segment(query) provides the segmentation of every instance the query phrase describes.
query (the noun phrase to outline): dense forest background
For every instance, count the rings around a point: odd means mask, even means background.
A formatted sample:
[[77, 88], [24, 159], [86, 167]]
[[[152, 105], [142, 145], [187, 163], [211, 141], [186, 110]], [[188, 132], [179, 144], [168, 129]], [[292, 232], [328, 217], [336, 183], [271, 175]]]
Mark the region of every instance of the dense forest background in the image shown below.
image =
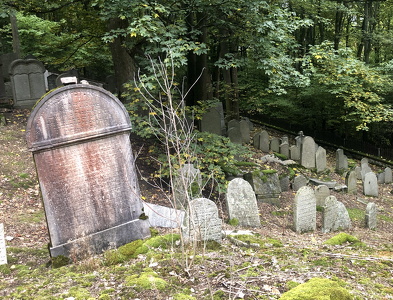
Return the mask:
[[151, 60], [159, 59], [173, 66], [179, 88], [186, 89], [195, 84], [187, 96], [187, 104], [204, 106], [219, 101], [223, 103], [228, 118], [236, 118], [244, 114], [257, 116], [263, 120], [272, 120], [287, 123], [294, 128], [303, 127], [322, 132], [332, 132], [347, 139], [361, 139], [382, 147], [389, 147], [393, 139], [392, 119], [393, 87], [393, 2], [369, 0], [293, 0], [249, 1], [237, 0], [152, 1], [140, 0], [61, 0], [55, 1], [33, 0], [0, 1], [0, 53], [17, 52], [20, 56], [33, 55], [43, 62], [48, 70], [53, 72], [77, 69], [82, 76], [103, 81], [109, 75], [115, 75], [120, 98], [126, 102], [136, 102], [134, 79], [137, 73], [148, 84], [152, 77]]

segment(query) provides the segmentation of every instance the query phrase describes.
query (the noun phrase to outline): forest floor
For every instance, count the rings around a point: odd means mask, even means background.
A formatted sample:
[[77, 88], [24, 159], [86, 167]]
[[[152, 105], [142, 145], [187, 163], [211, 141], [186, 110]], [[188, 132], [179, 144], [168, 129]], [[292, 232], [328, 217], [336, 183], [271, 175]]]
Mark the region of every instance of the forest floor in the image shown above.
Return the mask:
[[[352, 221], [352, 228], [345, 232], [361, 240], [362, 244], [345, 243], [334, 247], [324, 243], [338, 233], [321, 234], [321, 212], [317, 212], [317, 231], [298, 235], [292, 230], [293, 218], [292, 206], [295, 192], [291, 191], [281, 193], [280, 207], [260, 202], [259, 207], [262, 227], [251, 229], [263, 240], [277, 242], [267, 242], [260, 248], [239, 247], [224, 237], [220, 247], [199, 247], [195, 249], [183, 249], [174, 242], [169, 248], [163, 246], [152, 251], [124, 261], [108, 263], [108, 255], [102, 254], [82, 260], [75, 260], [72, 264], [58, 268], [53, 267], [47, 248], [49, 237], [32, 155], [27, 149], [25, 138], [25, 127], [29, 112], [25, 110], [0, 111], [7, 117], [7, 126], [0, 126], [0, 221], [4, 226], [8, 264], [0, 266], [0, 298], [7, 299], [193, 299], [277, 299], [293, 286], [315, 277], [332, 279], [344, 287], [357, 299], [393, 299], [393, 184], [379, 185], [379, 197], [364, 197], [360, 181], [357, 194], [351, 195], [341, 192], [330, 192], [343, 202], [348, 210]], [[153, 171], [145, 141], [136, 138], [132, 151], [139, 153], [136, 162], [142, 178], [149, 178]], [[148, 202], [166, 205], [168, 201], [164, 192], [140, 180], [142, 197]], [[366, 229], [364, 225], [364, 212], [368, 201], [377, 203], [378, 213], [377, 230]], [[240, 228], [227, 224], [224, 196], [213, 199], [217, 204], [226, 230], [239, 230]], [[330, 177], [344, 185], [344, 176], [331, 172]], [[328, 151], [328, 167], [333, 170], [334, 152]], [[178, 233], [177, 229], [159, 229], [159, 234]], [[143, 274], [150, 274], [147, 281], [154, 285], [143, 285]], [[261, 156], [267, 153], [255, 152], [255, 156]], [[373, 166], [376, 172], [383, 167]], [[301, 170], [308, 176], [312, 175], [306, 170]]]

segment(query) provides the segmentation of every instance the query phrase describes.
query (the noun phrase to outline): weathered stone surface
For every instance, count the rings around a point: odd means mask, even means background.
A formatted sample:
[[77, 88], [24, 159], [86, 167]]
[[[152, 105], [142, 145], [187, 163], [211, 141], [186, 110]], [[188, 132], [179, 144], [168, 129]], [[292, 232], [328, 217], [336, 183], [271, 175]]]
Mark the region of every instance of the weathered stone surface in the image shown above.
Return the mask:
[[180, 228], [182, 224], [184, 219], [185, 211], [172, 208], [145, 202], [143, 204], [144, 212], [148, 218], [147, 220], [149, 223], [150, 227], [176, 228]]
[[194, 168], [193, 164], [184, 164], [182, 168], [179, 169], [174, 177], [173, 182], [173, 189], [175, 200], [173, 204], [175, 209], [181, 209], [185, 210], [187, 206], [189, 201], [193, 198], [192, 191], [195, 190], [200, 191], [202, 186], [202, 179], [200, 170]]
[[228, 124], [228, 130], [231, 128], [235, 127], [239, 128], [240, 127], [239, 120], [233, 119], [229, 121]]
[[9, 68], [13, 94], [14, 106], [18, 108], [30, 108], [34, 106], [37, 100], [41, 98], [46, 92], [45, 81], [45, 75], [44, 77], [45, 68], [43, 64], [39, 61], [34, 59], [17, 59], [10, 64]]
[[385, 177], [384, 180], [385, 178], [384, 183], [388, 184], [391, 183], [392, 183], [393, 179], [392, 181], [392, 169], [390, 167], [386, 167], [384, 170]]
[[370, 172], [372, 172], [372, 170], [368, 164], [362, 164], [361, 169], [361, 176], [363, 178], [361, 178], [363, 182], [365, 179], [365, 175]]
[[140, 219], [143, 205], [140, 199], [140, 193], [129, 136], [131, 128], [130, 120], [127, 111], [118, 99], [104, 89], [87, 85], [73, 85], [58, 89], [47, 95], [40, 101], [31, 114], [27, 123], [26, 137], [28, 148], [32, 151], [40, 184], [51, 242], [51, 256], [66, 255], [77, 255], [88, 252], [99, 253], [106, 249], [119, 246], [136, 239], [141, 239], [150, 236], [148, 222]]
[[0, 223], [0, 265], [2, 265], [7, 264], [7, 260], [6, 247], [4, 233], [4, 227], [3, 223]]
[[355, 171], [351, 171], [347, 173], [346, 180], [347, 189], [348, 193], [352, 194], [356, 194], [357, 192], [357, 175]]
[[348, 160], [342, 149], [337, 149], [336, 152], [336, 171], [341, 172], [342, 172], [348, 169]]
[[337, 184], [337, 182], [335, 181], [324, 181], [314, 178], [309, 178], [310, 183], [311, 183], [315, 185], [326, 185], [329, 189], [333, 189]]
[[384, 184], [385, 182], [385, 174], [383, 171], [382, 173], [378, 173], [377, 176], [377, 183], [380, 184]]
[[297, 145], [292, 145], [289, 149], [290, 155], [290, 159], [291, 159], [295, 161], [299, 161], [300, 159], [300, 147], [296, 146]]
[[261, 136], [261, 132], [257, 132], [253, 137], [253, 147], [257, 149], [260, 149], [260, 142]]
[[333, 195], [326, 198], [323, 214], [323, 225], [322, 232], [327, 233], [333, 231], [342, 230], [346, 230], [351, 228], [351, 223], [348, 212], [346, 209], [344, 204], [336, 199]]
[[224, 117], [223, 113], [222, 102], [218, 103], [214, 106], [209, 109], [202, 117], [201, 124], [201, 130], [202, 132], [206, 132], [213, 133], [218, 135], [222, 135], [223, 131], [223, 124], [225, 127], [224, 121]]
[[360, 166], [356, 166], [354, 170], [355, 171], [357, 180], [362, 180], [361, 169], [361, 167]]
[[364, 190], [364, 195], [378, 197], [378, 186], [377, 177], [374, 172], [369, 172], [365, 175], [364, 184], [363, 182]]
[[231, 219], [236, 219], [239, 221], [239, 225], [243, 226], [258, 227], [260, 226], [260, 220], [256, 197], [252, 187], [246, 180], [239, 178], [235, 178], [229, 182], [227, 189], [226, 197], [226, 201], [229, 217]]
[[250, 141], [250, 126], [249, 121], [243, 119], [241, 120], [240, 120], [239, 124], [240, 134], [241, 132], [242, 143], [248, 144]]
[[281, 193], [281, 189], [280, 182], [278, 175], [278, 173], [263, 173], [263, 171], [257, 171], [252, 173], [248, 173], [244, 175], [244, 179], [248, 181], [253, 188], [256, 195], [258, 201], [279, 205], [279, 197]]
[[282, 142], [284, 143], [280, 144], [279, 148], [280, 152], [280, 154], [284, 155], [287, 158], [289, 158], [289, 146], [288, 142]]
[[274, 137], [270, 142], [270, 149], [271, 151], [279, 153], [280, 147], [280, 142], [279, 138]]
[[285, 176], [281, 178], [280, 177], [280, 181], [281, 191], [284, 192], [289, 191], [290, 189], [290, 180], [289, 176]]
[[316, 205], [319, 206], [323, 207], [325, 205], [325, 201], [328, 196], [330, 196], [330, 192], [329, 188], [325, 185], [318, 185], [315, 189]]
[[316, 152], [316, 166], [317, 172], [322, 172], [326, 169], [327, 163], [326, 155], [326, 151], [323, 147], [319, 146]]
[[218, 216], [218, 210], [216, 204], [212, 201], [208, 199], [204, 198], [198, 198], [190, 201], [184, 220], [182, 228], [182, 232], [185, 242], [202, 241], [207, 241], [211, 240], [216, 241], [220, 243], [222, 239], [222, 220]]
[[316, 159], [316, 150], [315, 143], [313, 138], [309, 136], [305, 136], [303, 139], [302, 143], [301, 152], [301, 165], [305, 167], [306, 168], [314, 168], [316, 167], [315, 163]]
[[238, 127], [230, 127], [227, 132], [228, 136], [228, 137], [232, 143], [238, 144], [242, 144], [243, 140], [241, 134], [240, 128]]
[[296, 232], [301, 233], [310, 231], [314, 231], [316, 228], [316, 200], [315, 195], [313, 189], [307, 186], [304, 186], [299, 189], [295, 196], [294, 203], [294, 227]]
[[295, 191], [297, 191], [302, 187], [308, 184], [308, 179], [303, 175], [299, 175], [295, 177], [293, 181], [292, 188]]
[[372, 229], [372, 230], [376, 229], [377, 225], [377, 209], [375, 203], [371, 202], [369, 204], [368, 202], [366, 209], [365, 218], [366, 228]]
[[269, 135], [267, 131], [263, 130], [261, 133], [260, 140], [260, 144], [259, 149], [266, 153], [269, 152], [270, 148], [270, 144]]

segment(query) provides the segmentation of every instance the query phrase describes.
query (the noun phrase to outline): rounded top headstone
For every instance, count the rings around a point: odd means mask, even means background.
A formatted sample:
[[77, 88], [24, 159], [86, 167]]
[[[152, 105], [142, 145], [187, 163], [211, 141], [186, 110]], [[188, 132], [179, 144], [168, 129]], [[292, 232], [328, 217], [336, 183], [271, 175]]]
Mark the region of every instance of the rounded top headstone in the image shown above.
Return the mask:
[[77, 142], [88, 139], [131, 130], [131, 123], [127, 111], [119, 100], [114, 95], [102, 88], [95, 86], [78, 84], [63, 87], [50, 92], [41, 99], [33, 110], [27, 122], [26, 135], [27, 144], [30, 151], [36, 151], [40, 150]]

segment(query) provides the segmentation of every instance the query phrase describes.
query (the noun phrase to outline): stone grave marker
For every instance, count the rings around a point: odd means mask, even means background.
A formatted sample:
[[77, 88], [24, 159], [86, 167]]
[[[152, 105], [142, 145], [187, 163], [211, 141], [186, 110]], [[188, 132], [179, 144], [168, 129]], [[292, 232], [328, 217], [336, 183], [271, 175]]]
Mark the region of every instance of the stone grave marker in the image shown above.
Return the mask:
[[392, 169], [390, 167], [386, 167], [384, 170], [385, 177], [384, 180], [385, 178], [384, 183], [388, 184], [391, 183], [392, 183], [393, 179], [392, 181]]
[[280, 152], [279, 153], [283, 155], [288, 159], [289, 157], [289, 146], [288, 142], [282, 142], [284, 143], [280, 144], [279, 149]]
[[35, 59], [17, 59], [11, 63], [9, 69], [11, 80], [13, 95], [14, 107], [21, 108], [30, 108], [34, 106], [38, 99], [40, 99], [46, 92], [45, 79], [44, 75], [45, 69], [44, 65], [39, 61]]
[[228, 213], [230, 219], [237, 219], [239, 222], [240, 226], [260, 227], [260, 219], [256, 196], [251, 185], [245, 180], [240, 178], [235, 178], [229, 182], [227, 189], [226, 198], [226, 202]]
[[272, 204], [279, 205], [279, 199], [281, 192], [281, 187], [279, 178], [277, 172], [273, 173], [263, 173], [263, 171], [256, 172], [244, 174], [244, 179], [249, 182], [253, 189], [258, 201], [266, 203], [270, 203]]
[[319, 146], [317, 149], [316, 154], [316, 168], [318, 173], [322, 172], [326, 169], [327, 163], [326, 155], [326, 151], [323, 147]]
[[362, 158], [360, 163], [363, 168], [363, 165], [368, 165], [369, 161], [368, 162], [368, 158], [364, 158], [366, 157]]
[[100, 253], [104, 250], [126, 244], [133, 240], [146, 238], [150, 235], [148, 222], [144, 220], [143, 209], [130, 141], [131, 124], [127, 111], [118, 99], [104, 89], [94, 86], [77, 84], [59, 88], [48, 94], [40, 101], [32, 112], [27, 123], [26, 137], [28, 148], [32, 152], [35, 163], [43, 200], [50, 237], [50, 252], [53, 257], [60, 255], [69, 256], [69, 255], [82, 256], [92, 253]]
[[235, 119], [233, 119], [229, 121], [228, 124], [228, 130], [233, 127], [237, 127], [239, 128], [240, 126], [239, 121]]
[[202, 179], [200, 170], [195, 168], [192, 164], [184, 164], [177, 172], [176, 176], [174, 176], [173, 183], [173, 188], [175, 200], [173, 204], [176, 209], [184, 209], [187, 207], [188, 203], [193, 197], [193, 190], [201, 191]]
[[240, 128], [238, 127], [230, 127], [227, 132], [228, 137], [232, 143], [238, 144], [242, 144], [243, 140], [241, 134]]
[[357, 175], [355, 171], [351, 171], [347, 173], [345, 183], [347, 187], [347, 190], [349, 194], [356, 194], [357, 192]]
[[176, 228], [180, 228], [182, 224], [184, 219], [185, 211], [172, 208], [145, 202], [143, 204], [144, 212], [148, 218], [147, 220], [149, 223], [150, 227]]
[[56, 81], [58, 75], [54, 73], [50, 73], [52, 74], [48, 75], [46, 79], [47, 79], [48, 89], [49, 91], [53, 89], [57, 88]]
[[271, 151], [279, 153], [280, 147], [280, 139], [276, 137], [274, 137], [270, 142], [270, 149]]
[[221, 135], [223, 134], [223, 130], [222, 126], [224, 117], [222, 113], [223, 111], [222, 106], [222, 102], [218, 103], [214, 106], [209, 109], [202, 117], [201, 124], [201, 131], [204, 132], [215, 133], [213, 134]]
[[379, 173], [377, 175], [377, 183], [380, 184], [384, 184], [385, 182], [385, 173], [383, 172]]
[[260, 149], [260, 142], [261, 136], [261, 132], [257, 132], [253, 137], [253, 147], [256, 149]]
[[361, 168], [360, 166], [356, 166], [354, 170], [356, 174], [356, 178], [359, 180], [362, 180]]
[[300, 148], [298, 146], [294, 145], [292, 145], [289, 149], [290, 155], [290, 159], [294, 160], [295, 161], [299, 161], [300, 159]]
[[345, 230], [351, 228], [351, 223], [348, 212], [345, 207], [343, 203], [337, 200], [335, 196], [330, 196], [326, 198], [323, 214], [323, 221], [322, 232], [325, 233], [332, 232], [330, 231]]
[[369, 173], [365, 174], [365, 178], [363, 184], [364, 191], [364, 195], [378, 197], [378, 186], [377, 177], [374, 172], [367, 172]]
[[259, 149], [266, 153], [269, 152], [270, 148], [270, 144], [269, 135], [267, 131], [264, 130], [261, 132], [260, 141]]
[[313, 138], [309, 136], [305, 136], [303, 139], [301, 150], [301, 165], [305, 167], [306, 168], [315, 168], [316, 152], [316, 148], [315, 143]]
[[367, 205], [366, 209], [365, 218], [366, 228], [372, 229], [372, 230], [376, 229], [377, 223], [377, 209], [375, 203], [371, 202], [370, 201]]
[[4, 227], [3, 223], [0, 223], [0, 265], [8, 264], [7, 263], [6, 247], [5, 240], [4, 231]]
[[329, 188], [325, 185], [320, 185], [316, 186], [314, 191], [316, 199], [316, 205], [319, 206], [323, 207], [325, 204], [325, 202], [326, 198], [330, 196], [330, 192]]
[[310, 231], [314, 231], [316, 228], [316, 200], [315, 196], [314, 191], [311, 187], [305, 186], [300, 188], [297, 192], [295, 196], [294, 203], [294, 225], [296, 233], [301, 233]]
[[284, 192], [285, 192], [290, 190], [290, 180], [289, 176], [285, 176], [280, 178], [280, 183], [281, 191]]
[[364, 183], [365, 180], [365, 175], [370, 172], [372, 172], [372, 170], [368, 164], [362, 164], [361, 171], [361, 177], [363, 178], [361, 178]]
[[342, 172], [348, 169], [348, 161], [347, 157], [342, 149], [337, 149], [336, 152], [336, 171]]
[[308, 179], [303, 175], [299, 175], [295, 177], [293, 181], [292, 188], [295, 191], [297, 191], [302, 187], [308, 184]]
[[240, 134], [241, 132], [242, 143], [248, 144], [250, 141], [250, 122], [244, 119], [243, 119], [241, 120], [240, 120], [239, 124]]
[[203, 198], [198, 198], [190, 201], [184, 220], [182, 228], [182, 234], [184, 238], [185, 242], [202, 241], [207, 241], [212, 240], [221, 243], [222, 237], [222, 220], [218, 216], [218, 209], [215, 203], [209, 199]]

